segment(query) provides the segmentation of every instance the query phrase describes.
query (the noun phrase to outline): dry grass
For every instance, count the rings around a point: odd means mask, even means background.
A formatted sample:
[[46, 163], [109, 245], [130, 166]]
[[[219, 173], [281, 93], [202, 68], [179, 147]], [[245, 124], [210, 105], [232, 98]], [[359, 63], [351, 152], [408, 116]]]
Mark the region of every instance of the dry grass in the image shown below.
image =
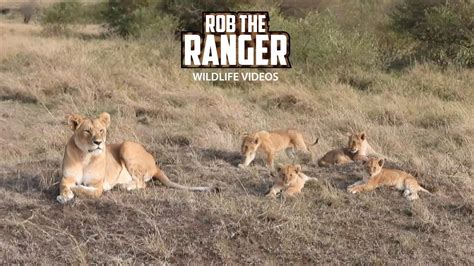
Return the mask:
[[[35, 25], [23, 25], [9, 21], [0, 25], [0, 81], [0, 166], [0, 255], [5, 263], [76, 263], [111, 262], [134, 263], [148, 262], [191, 263], [310, 263], [473, 264], [472, 241], [473, 180], [474, 120], [474, 73], [470, 70], [449, 70], [444, 72], [427, 65], [418, 65], [400, 74], [354, 72], [333, 78], [301, 77], [296, 70], [279, 71], [281, 80], [275, 83], [223, 84], [192, 81], [191, 71], [178, 68], [179, 56], [175, 41], [163, 40], [158, 43], [129, 42], [117, 39], [83, 38], [79, 35], [68, 38], [45, 36]], [[304, 162], [305, 171], [321, 180], [307, 185], [302, 196], [291, 200], [269, 200], [261, 196], [271, 184], [271, 177], [261, 161], [246, 170], [237, 169], [240, 135], [243, 131], [297, 127], [309, 138], [320, 137], [321, 142], [315, 149], [317, 156], [345, 142], [344, 132], [355, 130], [366, 130], [373, 147], [388, 157], [391, 164], [413, 173], [434, 195], [425, 195], [416, 203], [408, 203], [396, 192], [386, 189], [355, 196], [345, 193], [346, 186], [360, 177], [360, 165], [322, 169], [309, 162]], [[99, 200], [78, 199], [72, 205], [60, 206], [54, 201], [64, 145], [71, 133], [65, 124], [64, 115], [70, 113], [96, 115], [104, 110], [112, 114], [112, 122], [108, 142], [130, 139], [142, 142], [172, 179], [187, 184], [208, 184], [223, 187], [221, 194], [202, 194], [179, 191], [152, 185], [146, 190], [130, 193], [115, 191], [107, 193]], [[283, 156], [278, 161], [289, 160]]]

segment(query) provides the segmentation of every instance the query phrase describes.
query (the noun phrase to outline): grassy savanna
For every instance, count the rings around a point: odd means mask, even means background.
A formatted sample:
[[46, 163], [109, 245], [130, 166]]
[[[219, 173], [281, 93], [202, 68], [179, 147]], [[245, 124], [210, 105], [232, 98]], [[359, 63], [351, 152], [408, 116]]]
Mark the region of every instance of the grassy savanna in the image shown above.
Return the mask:
[[[94, 263], [108, 262], [129, 263], [328, 263], [473, 264], [473, 226], [474, 74], [471, 69], [416, 61], [399, 70], [388, 70], [374, 62], [378, 57], [365, 49], [362, 43], [326, 26], [325, 21], [308, 19], [299, 26], [312, 25], [331, 38], [343, 38], [332, 51], [334, 42], [322, 45], [312, 54], [292, 51], [295, 57], [307, 56], [308, 61], [296, 61], [292, 70], [278, 70], [280, 79], [276, 82], [226, 83], [197, 82], [192, 79], [192, 70], [180, 69], [180, 44], [173, 36], [165, 35], [158, 39], [125, 39], [101, 34], [106, 30], [96, 25], [73, 27], [67, 35], [50, 33], [37, 23], [23, 24], [20, 16], [0, 19], [0, 142], [2, 146], [0, 153], [0, 258], [3, 263]], [[246, 169], [237, 169], [242, 132], [297, 127], [309, 141], [318, 136], [321, 142], [313, 148], [317, 157], [346, 143], [345, 132], [365, 131], [373, 148], [387, 158], [389, 165], [412, 173], [433, 195], [422, 194], [417, 202], [408, 202], [396, 191], [385, 189], [358, 195], [347, 194], [346, 187], [362, 177], [361, 165], [356, 163], [341, 167], [319, 168], [316, 163], [302, 157], [303, 172], [320, 180], [304, 187], [302, 195], [292, 199], [268, 199], [262, 196], [272, 184], [272, 177], [261, 159]], [[108, 143], [129, 139], [143, 143], [172, 180], [189, 185], [209, 185], [221, 187], [221, 193], [194, 193], [165, 188], [156, 183], [144, 190], [129, 192], [114, 190], [95, 200], [79, 198], [64, 207], [56, 202], [61, 165], [65, 144], [72, 133], [66, 123], [65, 115], [73, 113], [95, 116], [102, 112], [109, 112], [113, 118], [108, 134]], [[275, 18], [273, 29], [285, 26], [285, 18]], [[282, 154], [276, 162], [291, 162]], [[319, 64], [313, 63], [310, 58], [322, 58]], [[296, 43], [300, 37], [294, 35], [291, 40]], [[344, 50], [345, 44], [355, 49]], [[342, 64], [332, 63], [347, 58]], [[335, 52], [356, 52], [349, 55]]]

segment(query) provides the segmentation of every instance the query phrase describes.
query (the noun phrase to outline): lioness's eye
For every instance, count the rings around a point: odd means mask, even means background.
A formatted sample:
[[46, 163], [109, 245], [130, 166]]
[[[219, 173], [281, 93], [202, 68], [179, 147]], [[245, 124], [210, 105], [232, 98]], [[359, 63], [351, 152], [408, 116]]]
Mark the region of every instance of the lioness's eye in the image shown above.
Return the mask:
[[91, 134], [91, 131], [90, 130], [86, 130], [84, 131], [88, 134]]
[[104, 131], [104, 129], [102, 129], [101, 128], [100, 133], [103, 133]]

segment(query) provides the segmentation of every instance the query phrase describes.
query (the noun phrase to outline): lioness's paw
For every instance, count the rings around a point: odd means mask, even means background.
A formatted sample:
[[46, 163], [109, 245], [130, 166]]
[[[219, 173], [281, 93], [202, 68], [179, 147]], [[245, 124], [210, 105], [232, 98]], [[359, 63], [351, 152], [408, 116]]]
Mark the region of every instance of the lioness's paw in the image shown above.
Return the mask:
[[245, 168], [245, 165], [244, 165], [240, 163], [238, 165], [239, 168]]
[[69, 198], [68, 198], [62, 195], [58, 195], [56, 198], [57, 201], [61, 204], [65, 204], [71, 200], [72, 198], [73, 197]]

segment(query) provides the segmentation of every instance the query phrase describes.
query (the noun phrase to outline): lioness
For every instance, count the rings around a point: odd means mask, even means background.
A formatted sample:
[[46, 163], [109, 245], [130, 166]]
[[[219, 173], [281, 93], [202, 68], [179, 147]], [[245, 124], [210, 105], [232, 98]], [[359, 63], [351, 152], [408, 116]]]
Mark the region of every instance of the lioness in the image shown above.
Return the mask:
[[295, 165], [289, 164], [291, 165], [279, 166], [278, 169], [278, 176], [276, 182], [270, 190], [266, 195], [270, 197], [274, 197], [283, 190], [283, 195], [289, 197], [295, 196], [296, 194], [300, 193], [304, 186], [306, 181], [312, 180], [317, 181], [317, 178], [309, 177], [302, 173], [302, 169], [300, 165]]
[[366, 171], [370, 176], [367, 180], [359, 181], [348, 187], [348, 191], [352, 193], [356, 193], [364, 191], [370, 191], [382, 186], [387, 186], [394, 187], [399, 190], [402, 190], [404, 197], [410, 200], [414, 200], [419, 198], [418, 193], [420, 191], [426, 192], [431, 194], [430, 192], [419, 185], [415, 178], [407, 173], [400, 170], [388, 169], [383, 168], [384, 163], [384, 159], [372, 158], [366, 164]]
[[70, 128], [75, 132], [67, 144], [63, 161], [62, 174], [62, 179], [60, 183], [60, 193], [57, 197], [58, 202], [65, 203], [71, 200], [77, 194], [93, 197], [99, 197], [103, 191], [107, 191], [120, 184], [129, 190], [144, 188], [146, 182], [153, 178], [157, 179], [167, 186], [180, 189], [199, 191], [209, 191], [210, 187], [191, 187], [180, 185], [169, 180], [156, 164], [152, 155], [145, 150], [143, 146], [135, 142], [127, 141], [120, 144], [105, 144], [107, 128], [110, 124], [110, 114], [103, 113], [97, 118], [86, 118], [80, 115], [71, 115], [67, 117]]
[[[271, 132], [261, 131], [251, 134], [244, 134], [244, 136], [241, 148], [241, 153], [245, 158], [243, 163], [238, 165], [240, 167], [248, 166], [255, 158], [257, 151], [262, 151], [266, 156], [266, 161], [267, 165], [273, 168], [273, 159], [276, 153], [285, 150], [288, 157], [291, 158], [295, 157], [295, 149], [301, 151], [309, 153], [313, 158], [313, 153], [308, 148], [301, 133], [300, 134], [297, 130], [289, 129], [288, 130], [270, 131]], [[315, 145], [319, 142], [317, 138], [311, 146]]]
[[348, 163], [354, 161], [367, 160], [368, 153], [374, 153], [374, 151], [371, 147], [367, 141], [367, 137], [365, 132], [360, 133], [348, 134], [348, 138], [349, 136], [347, 147], [332, 150], [328, 152], [320, 159], [319, 158], [318, 164], [320, 167], [332, 165], [338, 165]]

